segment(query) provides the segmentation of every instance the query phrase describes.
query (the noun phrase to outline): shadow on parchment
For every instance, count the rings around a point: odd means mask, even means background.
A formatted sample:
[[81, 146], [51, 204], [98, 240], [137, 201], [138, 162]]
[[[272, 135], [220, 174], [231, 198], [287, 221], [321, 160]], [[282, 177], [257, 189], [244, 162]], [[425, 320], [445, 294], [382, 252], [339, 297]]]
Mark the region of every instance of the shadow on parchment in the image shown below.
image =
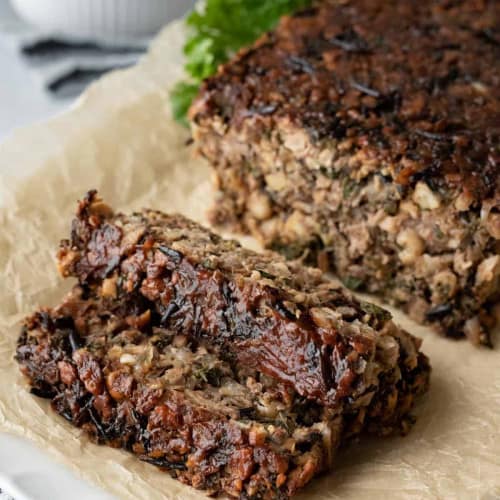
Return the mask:
[[[348, 444], [338, 451], [333, 470], [314, 480], [297, 496], [297, 500], [304, 500], [312, 498], [333, 500], [337, 499], [380, 498], [385, 495], [389, 498], [394, 498], [395, 491], [389, 481], [402, 473], [402, 467], [408, 467], [412, 462], [411, 458], [417, 451], [432, 456], [431, 442], [449, 428], [448, 419], [453, 408], [451, 401], [451, 385], [453, 381], [432, 372], [429, 392], [420, 398], [412, 413], [418, 418], [409, 435], [401, 436], [380, 437], [371, 435], [362, 435], [358, 441]], [[398, 484], [403, 487], [397, 492], [419, 494], [415, 489], [415, 477], [411, 477], [412, 468], [407, 468], [403, 477], [409, 481], [406, 491], [400, 476]], [[379, 472], [372, 483], [370, 479], [374, 471]], [[422, 483], [422, 491], [426, 488]], [[425, 462], [420, 467], [425, 468]], [[422, 480], [420, 474], [417, 480]]]

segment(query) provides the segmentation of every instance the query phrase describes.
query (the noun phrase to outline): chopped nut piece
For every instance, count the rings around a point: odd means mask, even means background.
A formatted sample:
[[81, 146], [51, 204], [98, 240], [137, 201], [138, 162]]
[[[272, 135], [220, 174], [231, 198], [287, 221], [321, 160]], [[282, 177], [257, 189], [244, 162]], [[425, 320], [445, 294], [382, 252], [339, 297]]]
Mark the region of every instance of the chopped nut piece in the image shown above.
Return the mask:
[[497, 240], [500, 240], [500, 213], [490, 213], [487, 218], [485, 226], [490, 235]]
[[263, 194], [259, 194], [258, 192], [254, 192], [254, 195], [249, 198], [248, 203], [248, 208], [254, 217], [260, 220], [265, 220], [271, 217], [272, 213], [271, 203], [267, 195]]
[[439, 208], [441, 203], [439, 198], [437, 194], [432, 191], [426, 183], [422, 182], [418, 182], [415, 187], [413, 195], [413, 201], [423, 209], [429, 210], [433, 210]]
[[270, 189], [277, 191], [279, 191], [287, 187], [287, 182], [286, 175], [281, 172], [270, 174], [265, 177], [266, 182]]
[[405, 265], [415, 263], [416, 259], [424, 253], [425, 245], [423, 241], [415, 230], [408, 228], [398, 234], [396, 241], [399, 245], [403, 247], [403, 251], [399, 252], [399, 258]]
[[448, 301], [452, 297], [456, 294], [458, 285], [458, 281], [456, 275], [451, 271], [447, 270], [439, 272], [435, 275], [432, 280], [433, 286], [433, 292], [432, 299], [433, 303], [443, 303]]
[[133, 366], [137, 363], [137, 359], [134, 355], [126, 353], [122, 355], [121, 356], [119, 361], [122, 364]]
[[116, 298], [117, 294], [116, 278], [108, 278], [103, 281], [102, 286], [102, 297]]

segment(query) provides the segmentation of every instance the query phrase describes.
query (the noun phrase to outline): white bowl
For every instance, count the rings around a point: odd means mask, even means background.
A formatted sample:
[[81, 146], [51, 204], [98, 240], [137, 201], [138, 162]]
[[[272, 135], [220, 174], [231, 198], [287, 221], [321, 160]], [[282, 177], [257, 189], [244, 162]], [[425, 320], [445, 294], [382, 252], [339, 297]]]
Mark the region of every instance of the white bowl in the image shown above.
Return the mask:
[[155, 33], [168, 22], [182, 15], [194, 5], [195, 0], [11, 0], [14, 8], [23, 19], [43, 30], [81, 38], [88, 38], [114, 41], [132, 37], [139, 38]]

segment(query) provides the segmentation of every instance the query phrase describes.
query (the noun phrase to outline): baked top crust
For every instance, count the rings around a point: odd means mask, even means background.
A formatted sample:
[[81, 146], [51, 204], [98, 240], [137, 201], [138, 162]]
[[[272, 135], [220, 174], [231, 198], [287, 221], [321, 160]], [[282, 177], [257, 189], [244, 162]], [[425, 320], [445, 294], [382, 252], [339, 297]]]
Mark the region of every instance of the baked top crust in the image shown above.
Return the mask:
[[283, 121], [305, 130], [313, 142], [350, 140], [368, 156], [382, 160], [384, 174], [403, 186], [413, 186], [419, 179], [448, 190], [464, 191], [479, 201], [499, 196], [500, 72], [498, 62], [500, 54], [500, 36], [498, 32], [500, 7], [499, 2], [477, 0], [456, 2], [425, 0], [398, 1], [348, 0], [320, 2], [316, 7], [282, 19], [276, 30], [263, 36], [253, 47], [239, 53], [235, 59], [219, 69], [218, 74], [206, 80], [189, 114], [196, 124], [219, 117], [227, 126], [239, 128], [248, 119], [267, 120], [271, 127]]
[[398, 364], [397, 373], [404, 366], [411, 370], [422, 367], [418, 352], [421, 341], [397, 327], [388, 312], [374, 305], [359, 301], [346, 290], [323, 278], [320, 270], [306, 267], [298, 262], [288, 262], [273, 251], [261, 254], [242, 248], [236, 241], [223, 239], [202, 226], [181, 216], [146, 210], [129, 215], [115, 214], [92, 190], [80, 203], [72, 228], [71, 240], [64, 240], [59, 251], [59, 268], [63, 276], [76, 276], [81, 284], [98, 290], [98, 294], [114, 297], [127, 296], [138, 291], [151, 305], [161, 324], [221, 347], [241, 364], [254, 368], [293, 387], [301, 396], [312, 399], [323, 405], [337, 408], [350, 405], [374, 385], [371, 363], [378, 363], [381, 352], [388, 352], [389, 372]]

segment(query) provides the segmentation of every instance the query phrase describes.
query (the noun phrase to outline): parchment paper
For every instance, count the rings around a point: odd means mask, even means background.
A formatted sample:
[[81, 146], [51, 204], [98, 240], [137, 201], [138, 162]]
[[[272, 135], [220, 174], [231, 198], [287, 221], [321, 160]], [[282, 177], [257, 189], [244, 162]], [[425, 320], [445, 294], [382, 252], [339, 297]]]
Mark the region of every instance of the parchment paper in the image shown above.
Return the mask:
[[[125, 211], [147, 206], [168, 211], [179, 211], [203, 222], [205, 209], [211, 202], [210, 171], [202, 161], [192, 159], [185, 143], [189, 133], [169, 120], [168, 87], [181, 76], [180, 48], [183, 37], [182, 26], [174, 23], [163, 32], [141, 64], [130, 70], [113, 73], [90, 88], [74, 110], [51, 121], [16, 133], [0, 147], [0, 166], [13, 172], [0, 181], [0, 371], [0, 429], [29, 438], [84, 477], [123, 499], [202, 498], [202, 494], [181, 485], [153, 467], [142, 463], [127, 453], [91, 444], [75, 429], [50, 411], [46, 403], [28, 394], [12, 358], [21, 319], [40, 305], [55, 305], [70, 285], [57, 276], [54, 264], [54, 254], [60, 239], [67, 236], [76, 201], [90, 188], [98, 188], [108, 202]], [[327, 499], [432, 499], [500, 499], [500, 350], [476, 349], [467, 343], [443, 340], [395, 311], [396, 319], [410, 331], [424, 338], [424, 351], [430, 356], [433, 367], [431, 390], [416, 410], [418, 420], [411, 434], [405, 438], [365, 439], [339, 454], [337, 467], [333, 473], [314, 482], [303, 494], [302, 498]], [[29, 173], [20, 178], [17, 171], [21, 170]]]

